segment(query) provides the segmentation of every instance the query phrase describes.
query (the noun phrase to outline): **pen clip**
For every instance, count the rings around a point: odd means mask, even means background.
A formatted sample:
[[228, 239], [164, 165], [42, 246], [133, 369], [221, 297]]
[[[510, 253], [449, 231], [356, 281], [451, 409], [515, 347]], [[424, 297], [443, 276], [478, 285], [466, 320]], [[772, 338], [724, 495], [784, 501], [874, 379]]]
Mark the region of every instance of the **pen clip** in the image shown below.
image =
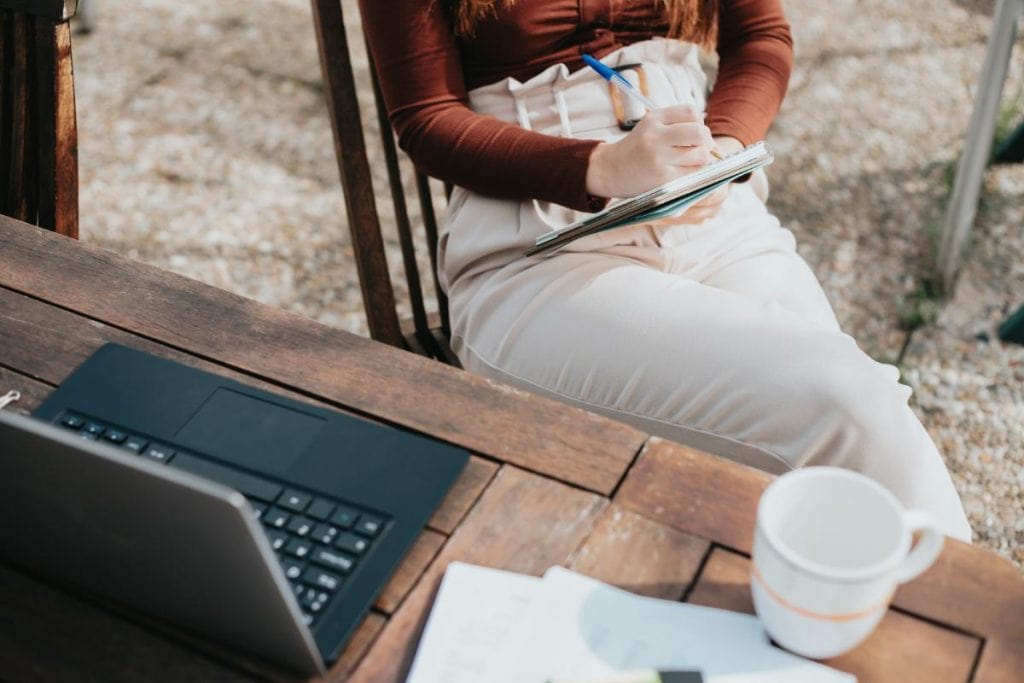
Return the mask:
[[[620, 129], [627, 132], [633, 129], [642, 118], [628, 119], [626, 113], [626, 108], [621, 91], [610, 81], [608, 83], [613, 111]], [[618, 66], [612, 69], [619, 74], [628, 71], [635, 71], [637, 78], [637, 89], [645, 96], [649, 97], [648, 81], [642, 63], [632, 63]]]

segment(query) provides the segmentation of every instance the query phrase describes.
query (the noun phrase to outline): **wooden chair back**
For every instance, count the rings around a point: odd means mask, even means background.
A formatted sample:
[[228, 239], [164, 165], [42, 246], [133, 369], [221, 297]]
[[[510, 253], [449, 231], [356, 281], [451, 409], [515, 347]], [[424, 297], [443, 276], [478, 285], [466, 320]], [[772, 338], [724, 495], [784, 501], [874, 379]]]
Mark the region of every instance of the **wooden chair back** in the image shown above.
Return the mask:
[[74, 15], [77, 0], [0, 0], [0, 213], [76, 238], [78, 234], [78, 192], [77, 137], [69, 20]]
[[420, 353], [451, 364], [458, 364], [448, 345], [449, 332], [447, 299], [438, 282], [436, 269], [437, 225], [429, 178], [416, 171], [414, 184], [423, 222], [415, 228], [424, 232], [432, 274], [428, 286], [433, 288], [437, 303], [437, 311], [428, 311], [416, 255], [416, 244], [399, 162], [399, 154], [372, 63], [370, 68], [377, 114], [402, 258], [402, 267], [411, 305], [412, 321], [400, 321], [396, 307], [395, 289], [391, 279], [362, 126], [351, 57], [345, 32], [341, 0], [312, 0], [314, 20], [337, 159], [344, 192], [348, 222], [370, 334], [373, 339]]

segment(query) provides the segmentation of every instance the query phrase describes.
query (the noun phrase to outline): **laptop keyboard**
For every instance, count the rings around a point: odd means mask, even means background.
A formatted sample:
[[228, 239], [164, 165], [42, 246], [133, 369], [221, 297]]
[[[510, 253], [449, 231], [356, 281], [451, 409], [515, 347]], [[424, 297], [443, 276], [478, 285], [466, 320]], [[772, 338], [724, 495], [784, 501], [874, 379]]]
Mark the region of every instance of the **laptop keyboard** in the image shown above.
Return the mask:
[[242, 493], [248, 500], [268, 539], [297, 598], [306, 624], [312, 627], [341, 592], [344, 585], [386, 531], [387, 519], [332, 498], [280, 484], [269, 479], [216, 463], [162, 442], [157, 442], [113, 425], [96, 421], [82, 415], [66, 412], [57, 420], [58, 424], [88, 440], [103, 441], [145, 458], [224, 484]]

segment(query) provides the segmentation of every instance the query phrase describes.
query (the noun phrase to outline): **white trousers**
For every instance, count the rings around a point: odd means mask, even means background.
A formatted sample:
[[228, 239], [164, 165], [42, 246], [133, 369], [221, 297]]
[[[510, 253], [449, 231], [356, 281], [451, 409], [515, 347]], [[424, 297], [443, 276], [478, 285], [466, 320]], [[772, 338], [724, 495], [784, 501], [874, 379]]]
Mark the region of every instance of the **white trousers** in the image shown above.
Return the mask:
[[[907, 403], [911, 390], [899, 382], [897, 369], [872, 360], [844, 333], [814, 275], [795, 249], [793, 234], [781, 227], [749, 185], [734, 185], [719, 215], [697, 226], [662, 228], [642, 225], [588, 237], [552, 257], [523, 258], [522, 252], [539, 234], [575, 218], [567, 209], [542, 203], [495, 200], [456, 189], [441, 242], [441, 274], [450, 296], [453, 348], [468, 369], [611, 416], [649, 432], [775, 473], [807, 465], [834, 465], [862, 472], [889, 487], [907, 506], [929, 511], [949, 535], [969, 541], [970, 527], [940, 454]], [[509, 80], [473, 91], [470, 103], [480, 110], [545, 132], [612, 139], [619, 135], [604, 83], [557, 66], [522, 84]], [[625, 48], [605, 61], [617, 63], [644, 62], [653, 99], [660, 104], [689, 101], [703, 106], [703, 77], [696, 65], [696, 48], [676, 41], [654, 40]]]

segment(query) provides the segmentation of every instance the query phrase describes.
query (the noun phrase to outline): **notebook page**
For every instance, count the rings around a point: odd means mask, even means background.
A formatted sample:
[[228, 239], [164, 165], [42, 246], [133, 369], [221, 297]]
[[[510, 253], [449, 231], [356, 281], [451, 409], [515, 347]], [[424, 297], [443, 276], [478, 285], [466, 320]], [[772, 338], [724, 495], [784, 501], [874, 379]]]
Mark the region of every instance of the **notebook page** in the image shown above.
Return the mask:
[[406, 683], [483, 683], [489, 680], [487, 672], [494, 654], [502, 645], [514, 625], [518, 623], [540, 588], [541, 578], [454, 562], [447, 567], [422, 636]]

